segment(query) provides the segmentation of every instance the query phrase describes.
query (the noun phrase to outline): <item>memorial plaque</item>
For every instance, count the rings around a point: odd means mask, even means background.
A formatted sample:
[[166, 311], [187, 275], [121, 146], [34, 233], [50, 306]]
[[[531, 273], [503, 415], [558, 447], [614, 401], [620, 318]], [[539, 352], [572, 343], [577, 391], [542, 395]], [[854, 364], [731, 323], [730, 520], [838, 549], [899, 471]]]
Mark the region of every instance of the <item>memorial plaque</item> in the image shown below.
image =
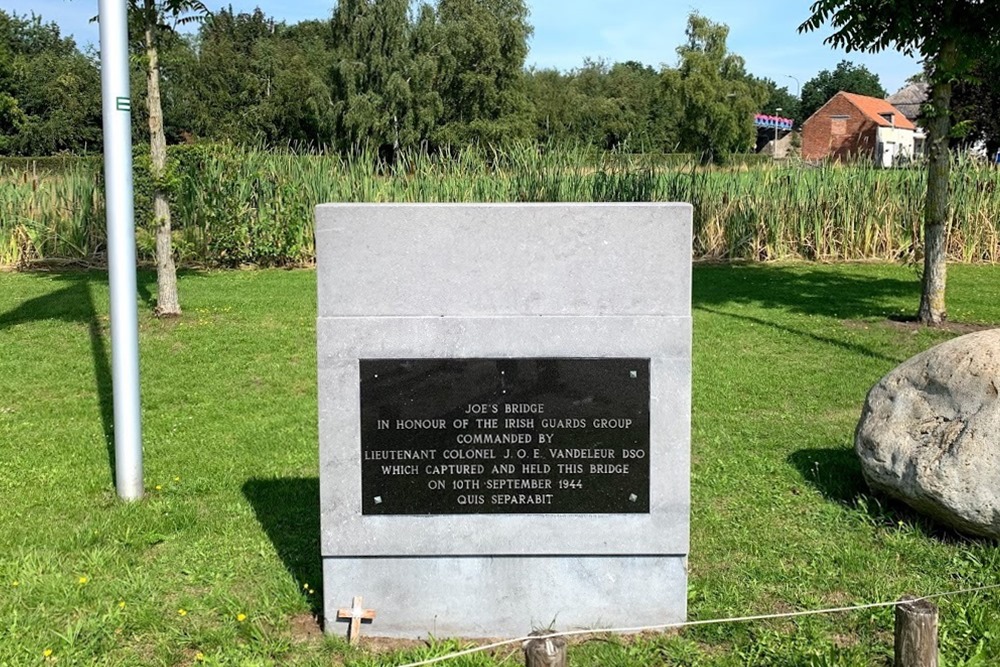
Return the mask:
[[[686, 619], [690, 510], [691, 265], [692, 207], [686, 204], [648, 203], [540, 204], [330, 204], [316, 208], [319, 463], [324, 612], [328, 622], [357, 596], [379, 612], [368, 634], [404, 638], [520, 636], [532, 627], [557, 622], [560, 628], [604, 627], [613, 600], [622, 625], [633, 627], [679, 622]], [[326, 632], [341, 632], [346, 625], [327, 622]]]
[[649, 512], [649, 360], [613, 358], [506, 358], [498, 359], [359, 359], [363, 515], [516, 514], [612, 514]]

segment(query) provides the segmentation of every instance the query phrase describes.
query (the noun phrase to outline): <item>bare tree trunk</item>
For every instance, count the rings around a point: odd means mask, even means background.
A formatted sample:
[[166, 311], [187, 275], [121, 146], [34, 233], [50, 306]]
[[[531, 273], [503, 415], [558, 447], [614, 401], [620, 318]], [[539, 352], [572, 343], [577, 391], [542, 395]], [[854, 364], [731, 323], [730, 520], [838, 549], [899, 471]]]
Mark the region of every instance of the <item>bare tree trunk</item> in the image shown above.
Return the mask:
[[155, 28], [152, 0], [146, 0], [145, 14], [147, 18], [145, 35], [147, 62], [147, 99], [149, 118], [152, 176], [154, 183], [154, 223], [156, 227], [156, 234], [157, 302], [155, 312], [160, 318], [181, 315], [177, 289], [176, 269], [172, 255], [171, 218], [168, 197], [162, 184], [166, 171], [166, 144], [160, 95], [158, 53], [153, 32]]
[[[947, 251], [947, 232], [950, 159], [948, 142], [950, 131], [950, 109], [952, 85], [947, 75], [949, 67], [939, 68], [933, 79], [931, 90], [932, 110], [928, 125], [929, 158], [924, 221], [924, 266], [921, 301], [917, 319], [920, 323], [932, 325], [944, 322], [947, 316], [945, 304]], [[944, 49], [941, 56], [944, 65], [948, 66], [955, 47]]]

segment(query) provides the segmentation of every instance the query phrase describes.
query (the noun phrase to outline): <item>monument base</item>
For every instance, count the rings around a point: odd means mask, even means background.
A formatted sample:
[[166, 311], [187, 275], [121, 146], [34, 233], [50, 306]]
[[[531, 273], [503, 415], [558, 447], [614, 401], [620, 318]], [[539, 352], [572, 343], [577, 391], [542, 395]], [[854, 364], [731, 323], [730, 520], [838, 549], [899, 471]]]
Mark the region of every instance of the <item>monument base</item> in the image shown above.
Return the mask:
[[376, 610], [374, 622], [363, 629], [366, 635], [401, 638], [454, 637], [476, 638], [524, 636], [536, 629], [570, 630], [651, 626], [685, 621], [686, 615], [686, 556], [435, 556], [431, 557], [329, 557], [323, 558], [325, 627], [327, 634], [346, 634], [347, 624], [336, 621], [337, 610], [348, 606], [354, 596], [363, 596], [364, 606]]

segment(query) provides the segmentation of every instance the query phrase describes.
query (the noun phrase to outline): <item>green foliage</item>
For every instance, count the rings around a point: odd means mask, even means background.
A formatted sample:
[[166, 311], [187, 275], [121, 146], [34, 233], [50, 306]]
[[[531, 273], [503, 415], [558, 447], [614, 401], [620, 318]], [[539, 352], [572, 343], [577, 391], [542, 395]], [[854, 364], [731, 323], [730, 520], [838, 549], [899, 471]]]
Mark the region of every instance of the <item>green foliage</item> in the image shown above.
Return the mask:
[[434, 139], [439, 145], [458, 147], [472, 144], [501, 146], [522, 141], [532, 135], [530, 108], [525, 88], [523, 68], [532, 29], [527, 20], [528, 11], [524, 0], [438, 0], [437, 12], [439, 26], [440, 78], [439, 91], [443, 105], [439, 128], [435, 132]]
[[800, 122], [804, 122], [837, 93], [843, 91], [882, 99], [887, 95], [880, 82], [879, 77], [862, 65], [855, 65], [852, 61], [842, 60], [833, 71], [823, 70], [803, 85], [801, 95], [801, 117]]
[[100, 77], [94, 62], [79, 52], [72, 39], [62, 37], [55, 23], [43, 23], [39, 16], [23, 17], [0, 10], [0, 155], [47, 155], [62, 152], [82, 153], [100, 149]]
[[332, 22], [333, 38], [338, 47], [332, 69], [332, 87], [339, 145], [346, 150], [357, 152], [368, 146], [394, 154], [404, 147], [411, 149], [426, 143], [442, 109], [440, 94], [434, 88], [437, 76], [436, 54], [438, 35], [432, 8], [427, 5], [420, 6], [418, 21], [410, 22], [408, 0], [341, 0], [335, 8]]
[[956, 83], [953, 92], [952, 104], [953, 116], [957, 123], [964, 123], [969, 129], [964, 138], [966, 143], [984, 142], [987, 148], [987, 154], [992, 158], [1000, 147], [1000, 68], [1000, 52], [995, 50], [988, 53], [974, 68], [969, 77]]
[[761, 84], [766, 87], [767, 93], [766, 101], [760, 106], [760, 113], [779, 116], [792, 119], [798, 127], [805, 118], [800, 111], [800, 100], [790, 93], [787, 86], [780, 87], [773, 80], [765, 78], [760, 80]]
[[[275, 148], [304, 147], [356, 155], [369, 150], [390, 162], [402, 151], [458, 152], [471, 145], [501, 150], [533, 139], [542, 145], [587, 145], [607, 151], [670, 153], [683, 149], [721, 162], [727, 152], [744, 151], [752, 144], [752, 114], [772, 106], [792, 107], [786, 90], [746, 74], [742, 59], [725, 49], [726, 27], [694, 14], [677, 68], [654, 68], [637, 62], [609, 63], [588, 60], [571, 72], [523, 70], [531, 29], [524, 0], [439, 0], [433, 4], [394, 0], [344, 0], [335, 4], [332, 18], [285, 25], [257, 10], [243, 14], [226, 7], [210, 15], [201, 2], [131, 0], [133, 142], [149, 142], [147, 91], [152, 44], [160, 71], [160, 100], [167, 143], [188, 143], [205, 140]], [[0, 153], [42, 154], [96, 145], [100, 135], [97, 71], [93, 63], [35, 19], [34, 26], [16, 24], [33, 35], [28, 41], [59, 52], [72, 72], [33, 97], [14, 94], [12, 52], [0, 41]], [[197, 36], [182, 37], [172, 28], [193, 21], [201, 22]], [[40, 108], [56, 110], [47, 124], [39, 125], [33, 113]], [[39, 71], [56, 67], [50, 60], [38, 59]]]
[[[200, 144], [170, 148], [165, 177], [158, 184], [168, 193], [174, 216], [173, 241], [181, 261], [189, 264], [283, 266], [313, 262], [313, 207], [326, 201], [382, 201], [409, 202], [452, 201], [687, 201], [695, 204], [695, 256], [717, 259], [880, 259], [912, 261], [920, 256], [923, 172], [916, 170], [878, 170], [867, 164], [807, 169], [773, 166], [765, 155], [726, 155], [727, 167], [697, 168], [701, 155], [604, 153], [580, 149], [539, 149], [530, 143], [501, 153], [470, 149], [451, 157], [402, 150], [391, 166], [379, 161], [374, 152], [345, 158], [336, 154], [276, 152], [217, 145]], [[104, 220], [100, 161], [94, 160], [49, 169], [44, 161], [0, 164], [0, 266], [18, 266], [41, 260], [101, 262], [104, 245]], [[951, 259], [975, 263], [1000, 261], [1000, 170], [968, 161], [957, 164], [951, 183], [955, 199], [948, 249]], [[150, 175], [148, 148], [138, 147], [134, 159], [140, 258], [152, 259], [151, 202], [154, 183]]]
[[996, 48], [1000, 35], [1000, 8], [996, 3], [980, 0], [898, 0], [890, 7], [882, 0], [818, 0], [811, 5], [812, 16], [800, 26], [799, 31], [816, 30], [829, 21], [836, 29], [825, 41], [835, 47], [851, 50], [878, 51], [888, 48], [894, 48], [908, 55], [919, 54], [931, 67], [931, 79], [961, 78], [985, 54]]
[[691, 152], [704, 152], [708, 160], [715, 160], [728, 153], [752, 151], [756, 134], [753, 122], [754, 114], [766, 100], [767, 93], [763, 85], [747, 75], [742, 57], [729, 53], [726, 44], [729, 29], [695, 13], [689, 16], [686, 32], [688, 43], [676, 49], [681, 59], [677, 71], [664, 71], [664, 84], [668, 95], [674, 94], [679, 98], [682, 111], [678, 132], [680, 149]]
[[633, 152], [657, 152], [674, 150], [677, 143], [676, 128], [679, 100], [664, 94], [659, 71], [636, 62], [610, 64], [600, 61], [586, 60], [581, 68], [565, 74], [552, 70], [530, 71], [527, 76], [528, 92], [535, 114], [536, 136], [539, 141], [557, 144], [583, 143], [605, 150]]

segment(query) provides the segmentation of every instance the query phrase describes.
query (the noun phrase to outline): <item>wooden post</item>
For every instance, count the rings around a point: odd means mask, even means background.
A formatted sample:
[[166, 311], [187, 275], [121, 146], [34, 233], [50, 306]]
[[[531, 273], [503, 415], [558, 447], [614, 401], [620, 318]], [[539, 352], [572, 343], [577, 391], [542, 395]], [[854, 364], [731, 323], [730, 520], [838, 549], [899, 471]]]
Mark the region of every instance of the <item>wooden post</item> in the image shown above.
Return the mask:
[[920, 599], [905, 594], [895, 608], [895, 667], [938, 667], [938, 610], [936, 605], [927, 600]]
[[530, 634], [533, 638], [524, 642], [523, 646], [526, 667], [567, 667], [566, 640], [562, 637], [548, 637], [544, 631], [537, 631]]

